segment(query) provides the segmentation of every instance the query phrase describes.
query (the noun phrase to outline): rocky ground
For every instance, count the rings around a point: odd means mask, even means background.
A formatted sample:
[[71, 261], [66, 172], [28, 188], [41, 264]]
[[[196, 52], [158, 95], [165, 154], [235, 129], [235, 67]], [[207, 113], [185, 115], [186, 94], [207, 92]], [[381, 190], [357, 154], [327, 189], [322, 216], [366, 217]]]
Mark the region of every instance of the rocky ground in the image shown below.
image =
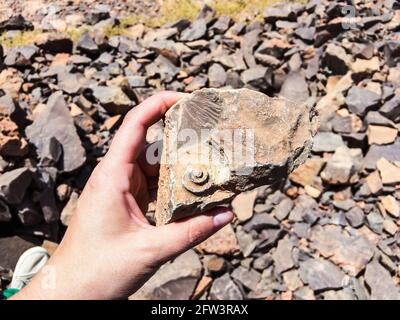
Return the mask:
[[[167, 89], [189, 92], [205, 87], [251, 88], [273, 96], [279, 95], [315, 106], [320, 116], [320, 128], [314, 142], [312, 158], [292, 173], [282, 190], [269, 194], [266, 186], [238, 196], [232, 205], [237, 217], [233, 223], [205, 242], [165, 266], [132, 298], [223, 299], [400, 299], [400, 49], [400, 6], [395, 0], [355, 1], [357, 18], [350, 21], [343, 18], [342, 8], [347, 1], [312, 0], [307, 4], [294, 4], [265, 9], [263, 22], [236, 23], [227, 17], [216, 17], [213, 11], [205, 7], [194, 22], [181, 20], [156, 29], [134, 24], [123, 36], [108, 37], [103, 27], [118, 23], [101, 8], [85, 9], [85, 16], [92, 19], [93, 30], [73, 42], [68, 36], [51, 32], [39, 36], [32, 45], [8, 49], [1, 53], [0, 88], [0, 195], [0, 266], [2, 287], [8, 284], [18, 255], [34, 244], [41, 244], [53, 252], [65, 231], [81, 191], [91, 171], [107, 150], [111, 139], [126, 112], [156, 91]], [[10, 38], [20, 31], [35, 28], [32, 17], [14, 16], [0, 22], [0, 32]]]

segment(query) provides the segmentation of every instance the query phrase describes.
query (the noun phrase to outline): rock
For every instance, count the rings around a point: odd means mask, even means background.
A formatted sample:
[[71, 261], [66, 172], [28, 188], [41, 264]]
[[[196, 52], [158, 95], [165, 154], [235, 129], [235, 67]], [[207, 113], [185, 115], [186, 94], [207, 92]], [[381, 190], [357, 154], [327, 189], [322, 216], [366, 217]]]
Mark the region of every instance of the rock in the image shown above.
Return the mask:
[[260, 192], [256, 189], [246, 192], [240, 194], [236, 196], [232, 202], [232, 209], [239, 221], [244, 222], [250, 219], [253, 215], [253, 209], [255, 201], [259, 193]]
[[209, 273], [212, 275], [220, 275], [226, 272], [227, 267], [227, 263], [226, 262], [223, 258], [213, 255], [214, 256], [205, 256], [204, 265]]
[[242, 79], [243, 83], [252, 85], [256, 87], [263, 86], [266, 80], [265, 78], [266, 76], [267, 68], [263, 67], [253, 67], [242, 72], [241, 77], [241, 81]]
[[70, 95], [79, 93], [83, 88], [84, 84], [86, 83], [86, 79], [85, 78], [82, 74], [78, 73], [59, 73], [58, 76], [58, 85], [61, 90]]
[[279, 228], [279, 223], [272, 215], [264, 213], [257, 213], [259, 214], [255, 214], [251, 220], [245, 224], [244, 229], [244, 230], [249, 232], [250, 230], [260, 231], [264, 229], [273, 228]]
[[302, 103], [308, 101], [309, 95], [308, 86], [304, 76], [299, 72], [293, 72], [288, 74], [283, 83], [280, 93], [281, 96], [292, 101], [296, 101], [298, 103]]
[[331, 259], [334, 263], [338, 265], [349, 274], [353, 276], [358, 275], [360, 271], [362, 271], [373, 256], [374, 252], [372, 245], [368, 240], [361, 236], [355, 235], [347, 235], [341, 231], [341, 228], [337, 226], [328, 226], [323, 227], [319, 226], [314, 227], [311, 233], [312, 248], [314, 248], [320, 252], [322, 256]]
[[114, 114], [125, 114], [134, 106], [128, 96], [124, 93], [120, 87], [114, 86], [97, 86], [93, 88], [93, 95], [109, 113]]
[[385, 219], [383, 222], [383, 227], [384, 231], [385, 231], [392, 236], [394, 236], [397, 232], [399, 229], [399, 227], [393, 221], [389, 219]]
[[161, 79], [166, 82], [171, 82], [178, 73], [180, 69], [176, 66], [168, 59], [161, 55], [159, 55], [153, 62], [153, 63], [147, 65], [146, 68], [146, 74], [150, 77], [152, 77], [156, 75], [160, 75]]
[[0, 74], [0, 88], [4, 91], [6, 95], [10, 96], [12, 98], [18, 98], [18, 95], [24, 81], [20, 76], [17, 71], [18, 70], [11, 68], [7, 68], [9, 69], [4, 69]]
[[383, 188], [383, 184], [378, 171], [375, 171], [366, 177], [366, 182], [368, 187], [371, 192], [371, 193], [375, 194], [379, 193], [382, 189]]
[[89, 32], [85, 32], [81, 37], [77, 43], [77, 49], [81, 52], [89, 56], [90, 57], [96, 57], [99, 53], [99, 48], [90, 35]]
[[381, 100], [381, 96], [376, 93], [371, 91], [367, 89], [354, 86], [350, 89], [346, 98], [345, 102], [351, 112], [361, 116], [363, 116], [369, 111], [377, 106]]
[[128, 299], [133, 300], [171, 300], [188, 300], [192, 295], [201, 276], [202, 266], [198, 256], [193, 250], [189, 250], [175, 259], [174, 261], [167, 264], [160, 268], [156, 273], [146, 284]]
[[342, 75], [346, 74], [349, 69], [351, 65], [351, 56], [347, 54], [344, 48], [334, 44], [335, 43], [330, 43], [325, 50], [325, 54], [323, 60], [323, 64], [329, 68], [334, 74], [338, 75]]
[[328, 132], [318, 132], [314, 138], [313, 144], [312, 151], [316, 153], [327, 152], [331, 152], [335, 151], [338, 147], [344, 146], [344, 144], [343, 140], [340, 135]]
[[214, 300], [243, 300], [243, 295], [239, 288], [232, 280], [228, 273], [226, 273], [221, 277], [216, 279], [213, 283], [210, 290], [210, 298]]
[[197, 246], [196, 248], [202, 252], [210, 254], [226, 255], [229, 256], [236, 255], [240, 250], [235, 234], [231, 225], [227, 225], [212, 236]]
[[[313, 158], [305, 161], [305, 163], [301, 165], [297, 168], [289, 175], [289, 179], [293, 182], [298, 184], [304, 187], [308, 185], [313, 185], [325, 163], [324, 159], [317, 158]], [[318, 147], [319, 149], [323, 148], [320, 143]], [[321, 139], [320, 133], [316, 135], [316, 137], [320, 136]]]
[[378, 57], [374, 57], [371, 59], [367, 59], [369, 60], [363, 59], [356, 59], [356, 60], [351, 66], [353, 72], [356, 73], [367, 73], [369, 74], [376, 71], [379, 71], [380, 67], [380, 62]]
[[228, 29], [230, 25], [231, 21], [230, 17], [226, 16], [220, 16], [217, 20], [209, 29], [210, 30], [214, 31], [214, 32], [219, 34], [223, 33], [228, 30]]
[[[283, 100], [269, 98], [262, 94], [247, 89], [231, 90], [204, 89], [182, 99], [167, 112], [164, 136], [165, 145], [162, 155], [157, 207], [156, 211], [157, 223], [162, 224], [187, 216], [199, 211], [205, 211], [218, 204], [230, 202], [235, 195], [261, 185], [272, 184], [286, 177], [294, 168], [305, 160], [308, 154], [314, 129], [310, 119], [310, 110], [306, 107], [296, 107], [293, 103]], [[240, 125], [243, 131], [252, 122], [252, 128], [263, 119], [267, 120], [272, 117], [274, 121], [265, 126], [257, 126], [253, 133], [247, 130], [249, 134], [254, 135], [256, 150], [261, 150], [251, 156], [254, 160], [252, 166], [245, 165], [247, 156], [238, 156], [238, 151], [234, 148], [254, 148], [248, 143], [235, 144], [234, 134], [228, 130], [231, 142], [228, 142], [225, 129], [224, 148], [217, 147], [221, 140], [221, 129]], [[182, 145], [173, 143], [169, 144], [180, 131], [190, 129], [194, 134], [206, 132], [208, 136], [202, 136], [202, 141], [212, 141], [213, 147], [203, 142]], [[194, 182], [193, 171], [199, 174], [199, 183]], [[292, 136], [290, 145], [286, 145], [284, 141], [288, 135]], [[183, 151], [185, 160], [174, 163], [173, 157], [181, 159]], [[275, 162], [274, 172], [265, 171], [266, 166], [270, 169]], [[258, 114], [255, 119], [246, 118], [245, 114], [249, 115]], [[212, 158], [213, 162], [211, 166], [203, 161]], [[270, 107], [267, 115], [264, 110], [265, 105]], [[199, 157], [198, 146], [203, 154], [203, 158]], [[221, 151], [224, 155], [225, 160], [220, 159]], [[256, 173], [263, 171], [262, 176]], [[193, 116], [199, 120], [193, 121]], [[212, 128], [217, 130], [204, 130]]]
[[379, 159], [376, 163], [376, 165], [379, 171], [382, 181], [382, 183], [386, 185], [389, 184], [395, 184], [400, 183], [400, 167], [392, 163], [386, 159], [383, 154], [383, 158]]
[[238, 230], [236, 233], [237, 240], [241, 251], [244, 257], [248, 257], [254, 251], [258, 244], [253, 238], [251, 234], [248, 233], [243, 230]]
[[183, 41], [191, 41], [196, 40], [201, 38], [206, 34], [207, 28], [206, 23], [204, 19], [198, 19], [193, 22], [191, 26], [185, 29], [181, 34], [180, 40]]
[[369, 144], [376, 144], [380, 145], [385, 144], [390, 144], [394, 142], [396, 140], [398, 133], [397, 129], [391, 128], [384, 126], [369, 125], [368, 128], [368, 140]]
[[28, 46], [24, 47], [14, 48], [9, 51], [4, 61], [4, 64], [11, 67], [26, 67], [31, 65], [33, 57], [37, 54], [38, 50], [39, 49], [35, 46]]
[[240, 266], [232, 272], [231, 277], [236, 280], [240, 282], [243, 286], [249, 289], [254, 291], [257, 289], [257, 285], [259, 282], [261, 278], [261, 274], [256, 271], [253, 269], [247, 269], [241, 266]]
[[380, 113], [389, 119], [396, 119], [400, 114], [400, 96], [394, 96], [393, 98], [389, 100], [385, 103], [383, 105], [379, 110]]
[[29, 238], [26, 240], [18, 236], [11, 237], [4, 237], [0, 238], [0, 267], [14, 270], [18, 260], [23, 253], [27, 250], [33, 247], [38, 244], [38, 241], [33, 241], [35, 240]]
[[355, 228], [359, 228], [364, 222], [364, 213], [362, 209], [358, 207], [354, 207], [345, 213], [346, 218], [351, 226]]
[[368, 226], [375, 232], [379, 234], [381, 234], [383, 230], [383, 223], [384, 219], [382, 217], [377, 211], [373, 210], [372, 212], [368, 214], [367, 218]]
[[400, 162], [400, 154], [398, 151], [400, 148], [400, 139], [398, 138], [393, 144], [387, 145], [371, 145], [364, 159], [364, 167], [369, 170], [373, 170], [376, 169], [376, 165], [378, 160], [384, 158], [388, 161], [393, 162], [397, 161]]
[[265, 8], [263, 13], [264, 19], [266, 23], [274, 23], [278, 21], [279, 20], [294, 20], [296, 16], [296, 11], [293, 10], [293, 6], [299, 5], [297, 4], [280, 3], [272, 7], [267, 7]]
[[19, 157], [23, 157], [28, 153], [29, 149], [27, 141], [23, 138], [21, 138], [19, 133], [17, 124], [11, 121], [7, 116], [0, 121], [0, 155], [4, 156]]
[[283, 280], [286, 285], [290, 291], [294, 291], [303, 286], [303, 284], [301, 280], [300, 279], [298, 270], [290, 270], [292, 271], [288, 271], [283, 274]]
[[29, 186], [31, 182], [32, 178], [32, 173], [29, 169], [25, 168], [21, 168], [6, 172], [0, 175], [0, 197], [10, 204], [19, 204], [23, 200], [26, 190]]
[[384, 197], [383, 197], [380, 199], [383, 206], [387, 212], [391, 215], [396, 218], [399, 218], [400, 216], [400, 208], [399, 203], [393, 196], [389, 195]]
[[26, 128], [25, 133], [30, 142], [36, 146], [39, 157], [47, 156], [46, 146], [51, 138], [55, 138], [62, 146], [63, 151], [60, 163], [60, 169], [67, 173], [75, 170], [82, 166], [86, 159], [85, 155], [85, 151], [81, 144], [80, 138], [77, 133], [72, 119], [69, 113], [68, 107], [65, 102], [63, 96], [60, 92], [55, 92], [49, 99], [47, 104], [37, 115], [32, 125]]
[[275, 252], [274, 252], [272, 256], [274, 261], [275, 267], [275, 273], [279, 275], [280, 274], [290, 269], [294, 266], [294, 262], [292, 256], [293, 245], [289, 239], [288, 238], [284, 238], [278, 242], [278, 245]]
[[333, 185], [347, 184], [355, 181], [353, 177], [361, 168], [362, 164], [362, 153], [360, 149], [350, 149], [346, 147], [339, 147], [334, 154], [328, 161], [326, 166], [321, 173], [321, 178], [326, 182]]
[[351, 289], [346, 288], [346, 289], [335, 291], [336, 290], [331, 290], [323, 293], [323, 299], [326, 300], [336, 300], [334, 301], [341, 300], [348, 300], [346, 301], [352, 300], [356, 300], [356, 298], [354, 294]]
[[188, 92], [192, 92], [198, 90], [205, 87], [208, 80], [207, 76], [200, 74], [192, 79], [192, 81], [186, 86], [185, 91]]
[[289, 198], [285, 198], [276, 206], [272, 212], [272, 215], [277, 219], [280, 221], [281, 221], [287, 218], [294, 205], [293, 201]]
[[33, 24], [25, 19], [21, 14], [13, 16], [10, 19], [3, 21], [0, 22], [0, 33], [11, 30], [33, 30]]
[[207, 276], [203, 276], [197, 285], [195, 291], [192, 296], [191, 299], [194, 300], [200, 299], [206, 291], [207, 290], [208, 290], [211, 285], [213, 281], [213, 279], [212, 278]]
[[12, 216], [10, 210], [8, 206], [5, 202], [0, 200], [0, 223], [5, 222], [9, 222], [12, 220]]
[[66, 205], [62, 210], [60, 218], [63, 225], [68, 226], [70, 221], [76, 210], [79, 196], [76, 192], [72, 192], [68, 201]]
[[302, 287], [295, 291], [293, 295], [296, 300], [314, 300], [316, 299], [313, 291], [308, 287]]
[[38, 224], [43, 221], [43, 216], [39, 212], [36, 206], [35, 205], [29, 198], [25, 197], [21, 204], [16, 205], [18, 211], [17, 214], [18, 214], [18, 218], [22, 225], [27, 226], [34, 226]]
[[371, 292], [370, 298], [373, 300], [400, 300], [400, 292], [398, 287], [395, 283], [390, 274], [378, 261], [374, 260], [367, 266], [365, 274], [365, 281], [366, 285], [370, 288]]
[[345, 284], [345, 280], [346, 276], [339, 268], [332, 263], [326, 260], [318, 258], [313, 259], [309, 259], [304, 262], [300, 263], [299, 275], [302, 281], [310, 286], [314, 291], [318, 291], [332, 289], [337, 289], [342, 288]]
[[215, 63], [210, 66], [208, 73], [209, 83], [210, 87], [217, 88], [224, 86], [226, 82], [227, 78], [227, 77], [226, 73], [224, 69], [220, 64]]

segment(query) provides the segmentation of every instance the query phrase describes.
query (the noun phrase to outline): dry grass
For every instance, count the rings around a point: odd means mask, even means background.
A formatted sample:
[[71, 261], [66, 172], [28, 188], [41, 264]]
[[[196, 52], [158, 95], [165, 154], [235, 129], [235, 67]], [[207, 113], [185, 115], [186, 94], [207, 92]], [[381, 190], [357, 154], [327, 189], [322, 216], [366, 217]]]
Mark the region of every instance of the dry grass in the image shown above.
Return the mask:
[[[201, 7], [198, 1], [194, 0], [163, 0], [161, 4], [160, 15], [153, 18], [149, 18], [145, 16], [132, 15], [122, 18], [118, 26], [104, 28], [104, 32], [107, 37], [125, 34], [128, 27], [141, 23], [152, 28], [159, 27], [169, 22], [176, 21], [180, 19], [185, 19], [194, 20], [200, 11]], [[262, 20], [262, 12], [265, 7], [270, 6], [283, 0], [214, 0], [209, 4], [216, 12], [217, 16], [225, 15], [230, 17], [236, 21], [241, 21], [251, 16], [253, 20]], [[0, 43], [7, 48], [17, 47], [31, 44], [35, 42], [35, 38], [42, 32], [38, 30], [23, 32], [10, 40], [4, 35], [0, 37]], [[78, 40], [82, 34], [87, 31], [91, 31], [91, 27], [84, 27], [67, 29], [66, 34], [74, 41]], [[307, 0], [287, 0], [290, 2], [307, 2]]]

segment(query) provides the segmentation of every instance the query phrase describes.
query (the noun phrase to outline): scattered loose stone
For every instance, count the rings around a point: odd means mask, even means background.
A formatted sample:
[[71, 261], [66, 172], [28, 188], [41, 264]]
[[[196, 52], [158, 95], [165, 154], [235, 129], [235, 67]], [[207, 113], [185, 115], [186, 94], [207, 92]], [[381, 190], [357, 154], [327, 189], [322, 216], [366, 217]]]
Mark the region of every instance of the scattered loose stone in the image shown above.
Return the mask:
[[51, 138], [55, 138], [62, 146], [63, 151], [60, 163], [60, 169], [66, 172], [71, 172], [81, 167], [86, 160], [85, 151], [78, 136], [72, 119], [69, 113], [68, 108], [61, 93], [57, 92], [50, 97], [47, 104], [36, 117], [32, 125], [26, 128], [26, 134], [30, 143], [34, 144], [37, 148], [40, 156], [46, 156], [46, 146]]
[[365, 281], [367, 285], [371, 291], [371, 300], [400, 300], [400, 292], [398, 287], [395, 283], [390, 274], [378, 261], [374, 260], [367, 266], [365, 274]]
[[300, 263], [299, 275], [302, 281], [310, 286], [313, 290], [317, 291], [342, 288], [345, 284], [346, 275], [337, 267], [332, 263], [323, 259], [317, 258], [315, 259], [310, 259], [304, 262]]
[[294, 263], [292, 257], [293, 244], [291, 242], [288, 238], [286, 238], [279, 241], [278, 244], [277, 248], [275, 252], [272, 256], [275, 264], [275, 271], [277, 274], [281, 274], [281, 273], [290, 269], [294, 266]]
[[383, 198], [382, 196], [381, 201], [385, 209], [388, 213], [394, 217], [399, 218], [400, 216], [400, 208], [399, 201], [396, 200], [393, 196], [389, 195], [384, 197]]
[[132, 300], [140, 300], [144, 299], [151, 300], [163, 300], [167, 299], [182, 300], [188, 300], [192, 295], [201, 276], [202, 266], [197, 254], [192, 249], [181, 255], [172, 262], [165, 265], [138, 291], [129, 298]]
[[384, 184], [395, 184], [400, 182], [400, 167], [393, 164], [384, 158], [382, 158], [376, 162], [378, 163], [376, 164], [381, 176], [383, 185]]
[[225, 273], [222, 277], [215, 279], [211, 287], [210, 292], [210, 298], [214, 300], [243, 300], [243, 295], [238, 287], [232, 280], [228, 273]]
[[397, 129], [387, 127], [383, 126], [369, 125], [368, 128], [368, 138], [369, 144], [376, 144], [380, 145], [385, 144], [389, 144], [393, 143], [396, 139], [398, 133]]

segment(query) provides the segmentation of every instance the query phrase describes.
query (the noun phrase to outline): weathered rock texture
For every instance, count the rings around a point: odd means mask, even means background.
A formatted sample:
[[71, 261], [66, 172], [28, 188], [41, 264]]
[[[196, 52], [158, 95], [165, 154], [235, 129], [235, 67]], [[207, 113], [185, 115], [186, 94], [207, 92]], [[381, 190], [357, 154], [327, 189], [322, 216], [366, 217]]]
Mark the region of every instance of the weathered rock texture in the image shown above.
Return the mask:
[[157, 223], [160, 225], [198, 212], [202, 212], [220, 204], [228, 203], [238, 193], [264, 185], [275, 185], [285, 179], [292, 170], [305, 161], [310, 152], [314, 130], [314, 113], [304, 104], [297, 104], [285, 99], [271, 98], [261, 93], [247, 89], [202, 89], [182, 99], [167, 112], [156, 214]]

